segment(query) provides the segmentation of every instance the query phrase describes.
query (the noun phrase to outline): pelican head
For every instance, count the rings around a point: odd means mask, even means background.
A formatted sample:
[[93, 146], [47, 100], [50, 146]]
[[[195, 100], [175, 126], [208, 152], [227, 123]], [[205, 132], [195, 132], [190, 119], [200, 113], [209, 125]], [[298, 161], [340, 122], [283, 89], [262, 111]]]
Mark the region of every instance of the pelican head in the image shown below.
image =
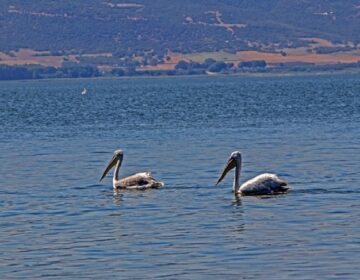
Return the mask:
[[115, 152], [114, 150], [113, 156], [102, 175], [100, 179], [100, 182], [107, 174], [117, 163], [121, 164], [123, 159], [123, 151], [121, 150], [116, 150]]
[[241, 158], [242, 160], [241, 153], [238, 151], [234, 151], [230, 156], [224, 169], [216, 184], [217, 185], [220, 183], [229, 171], [238, 166], [240, 169], [241, 163]]

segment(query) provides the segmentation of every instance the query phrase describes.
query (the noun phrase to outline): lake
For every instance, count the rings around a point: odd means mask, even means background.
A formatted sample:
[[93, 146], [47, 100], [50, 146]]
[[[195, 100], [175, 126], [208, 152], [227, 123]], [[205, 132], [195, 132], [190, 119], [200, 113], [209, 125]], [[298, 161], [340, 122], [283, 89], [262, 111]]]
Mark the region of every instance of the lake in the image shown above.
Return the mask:
[[[17, 81], [0, 83], [0, 261], [0, 279], [44, 278], [100, 279], [360, 279], [360, 243], [360, 75], [336, 76], [271, 77], [196, 77]], [[231, 193], [233, 173], [229, 174], [222, 183], [214, 186], [230, 154], [233, 150], [241, 150], [243, 157], [242, 181], [264, 172], [273, 172], [289, 182], [292, 190], [287, 194], [270, 197], [236, 197]], [[165, 182], [165, 188], [145, 191], [113, 191], [111, 175], [99, 183], [99, 179], [114, 150], [124, 149], [124, 160], [120, 173], [126, 175], [141, 171], [152, 171], [155, 178]], [[88, 91], [88, 95], [80, 95], [85, 86]]]

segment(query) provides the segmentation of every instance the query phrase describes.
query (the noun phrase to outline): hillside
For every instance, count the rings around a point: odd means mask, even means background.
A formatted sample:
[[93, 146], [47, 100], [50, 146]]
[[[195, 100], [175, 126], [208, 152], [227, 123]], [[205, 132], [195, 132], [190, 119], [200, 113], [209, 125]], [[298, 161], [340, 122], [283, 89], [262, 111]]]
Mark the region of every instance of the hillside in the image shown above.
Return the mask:
[[[232, 55], [238, 52], [273, 53], [285, 57], [294, 53], [327, 55], [340, 54], [353, 55], [348, 59], [334, 59], [339, 62], [355, 62], [358, 56], [360, 40], [360, 0], [339, 1], [323, 0], [301, 0], [297, 1], [283, 0], [185, 0], [179, 1], [157, 0], [132, 0], [128, 1], [118, 0], [64, 0], [60, 1], [50, 0], [1, 0], [0, 5], [0, 52], [0, 64], [38, 64], [58, 67], [64, 65], [94, 65], [102, 67], [127, 66], [132, 63], [134, 67], [142, 67], [154, 66], [168, 62], [175, 63], [178, 55], [184, 57], [198, 53], [225, 52]], [[27, 53], [15, 51], [27, 48]]]

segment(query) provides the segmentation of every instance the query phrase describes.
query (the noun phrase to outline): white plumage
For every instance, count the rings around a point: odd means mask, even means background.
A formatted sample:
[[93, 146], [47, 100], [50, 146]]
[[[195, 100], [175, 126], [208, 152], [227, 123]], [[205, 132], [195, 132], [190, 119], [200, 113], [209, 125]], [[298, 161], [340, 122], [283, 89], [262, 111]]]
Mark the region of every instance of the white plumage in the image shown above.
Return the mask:
[[251, 179], [240, 185], [240, 178], [242, 159], [240, 151], [234, 151], [231, 155], [221, 175], [216, 184], [220, 183], [229, 171], [235, 167], [236, 167], [233, 188], [234, 194], [251, 195], [266, 195], [282, 193], [286, 192], [289, 188], [287, 182], [279, 178], [277, 175], [268, 173], [261, 174]]
[[101, 181], [112, 168], [116, 165], [113, 177], [113, 185], [114, 189], [136, 189], [141, 190], [151, 188], [158, 188], [164, 186], [163, 182], [160, 182], [153, 178], [150, 172], [142, 172], [120, 179], [119, 178], [119, 172], [120, 168], [123, 158], [123, 150], [115, 150], [113, 157], [105, 169], [100, 180]]

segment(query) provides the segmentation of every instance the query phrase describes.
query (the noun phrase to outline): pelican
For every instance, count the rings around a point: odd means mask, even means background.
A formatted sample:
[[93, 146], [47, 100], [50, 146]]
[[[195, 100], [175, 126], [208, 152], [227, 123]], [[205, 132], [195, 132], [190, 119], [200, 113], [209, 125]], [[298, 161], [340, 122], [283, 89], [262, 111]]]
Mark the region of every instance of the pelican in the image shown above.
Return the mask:
[[100, 179], [100, 182], [104, 178], [109, 171], [116, 165], [115, 170], [113, 177], [113, 188], [116, 189], [142, 189], [140, 190], [151, 188], [158, 188], [164, 186], [163, 182], [158, 181], [152, 177], [150, 172], [143, 172], [134, 174], [134, 175], [119, 179], [119, 172], [123, 159], [123, 150], [115, 150], [113, 156], [111, 160], [105, 169]]
[[231, 154], [225, 167], [223, 171], [216, 184], [217, 185], [221, 182], [228, 172], [236, 166], [234, 181], [233, 186], [233, 190], [235, 194], [248, 195], [265, 195], [282, 193], [286, 192], [289, 188], [287, 182], [282, 180], [276, 175], [267, 173], [261, 174], [251, 179], [240, 185], [240, 178], [242, 159], [241, 153], [238, 151], [236, 151]]

